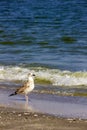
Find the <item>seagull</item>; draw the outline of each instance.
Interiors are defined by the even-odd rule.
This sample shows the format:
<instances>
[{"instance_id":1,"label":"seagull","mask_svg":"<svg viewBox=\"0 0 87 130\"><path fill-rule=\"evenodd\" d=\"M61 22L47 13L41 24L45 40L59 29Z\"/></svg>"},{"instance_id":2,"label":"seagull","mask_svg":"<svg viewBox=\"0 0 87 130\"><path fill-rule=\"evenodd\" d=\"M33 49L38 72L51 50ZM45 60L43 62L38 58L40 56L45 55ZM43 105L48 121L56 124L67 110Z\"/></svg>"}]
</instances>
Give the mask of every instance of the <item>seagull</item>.
<instances>
[{"instance_id":1,"label":"seagull","mask_svg":"<svg viewBox=\"0 0 87 130\"><path fill-rule=\"evenodd\" d=\"M26 101L28 104L28 93L29 93L33 90L35 86L34 85L34 78L35 74L31 73L28 74L28 79L26 83L24 83L24 85L19 88L13 93L8 96L13 96L19 94L24 94L25 96Z\"/></svg>"}]
</instances>

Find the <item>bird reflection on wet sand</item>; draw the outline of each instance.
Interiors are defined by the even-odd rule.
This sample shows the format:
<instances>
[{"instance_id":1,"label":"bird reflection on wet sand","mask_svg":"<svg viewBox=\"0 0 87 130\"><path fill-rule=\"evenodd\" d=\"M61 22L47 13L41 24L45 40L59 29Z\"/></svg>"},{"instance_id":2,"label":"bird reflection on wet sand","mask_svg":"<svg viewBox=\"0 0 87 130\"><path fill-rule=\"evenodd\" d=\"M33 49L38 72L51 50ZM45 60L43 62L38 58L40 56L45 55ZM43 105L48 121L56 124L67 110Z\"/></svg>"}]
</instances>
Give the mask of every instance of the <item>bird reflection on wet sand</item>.
<instances>
[{"instance_id":1,"label":"bird reflection on wet sand","mask_svg":"<svg viewBox=\"0 0 87 130\"><path fill-rule=\"evenodd\" d=\"M21 111L33 111L33 108L30 101L28 104L27 100L25 103L24 101L20 99L20 102L19 102L15 100L16 101L11 101L10 106L11 104L10 108L11 106L20 110ZM19 100L19 99L18 98L18 100Z\"/></svg>"}]
</instances>

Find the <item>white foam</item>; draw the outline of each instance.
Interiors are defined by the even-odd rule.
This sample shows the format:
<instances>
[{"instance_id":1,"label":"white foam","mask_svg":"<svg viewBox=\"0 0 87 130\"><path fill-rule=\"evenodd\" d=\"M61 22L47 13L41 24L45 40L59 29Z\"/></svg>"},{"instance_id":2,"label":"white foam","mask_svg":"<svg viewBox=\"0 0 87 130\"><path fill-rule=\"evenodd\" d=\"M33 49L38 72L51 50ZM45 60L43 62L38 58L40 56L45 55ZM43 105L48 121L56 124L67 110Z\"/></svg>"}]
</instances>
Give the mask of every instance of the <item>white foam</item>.
<instances>
[{"instance_id":1,"label":"white foam","mask_svg":"<svg viewBox=\"0 0 87 130\"><path fill-rule=\"evenodd\" d=\"M19 81L17 80L21 81L22 79L22 81L26 80L27 76L27 74L31 71L36 74L36 78L42 79L51 81L52 85L59 86L64 86L62 87L67 86L71 87L76 86L81 87L82 85L87 86L87 73L86 71L82 72L78 71L80 72L77 72L63 71L56 69L50 69L42 67L30 67L14 66L0 66L0 80L6 80Z\"/></svg>"}]
</instances>

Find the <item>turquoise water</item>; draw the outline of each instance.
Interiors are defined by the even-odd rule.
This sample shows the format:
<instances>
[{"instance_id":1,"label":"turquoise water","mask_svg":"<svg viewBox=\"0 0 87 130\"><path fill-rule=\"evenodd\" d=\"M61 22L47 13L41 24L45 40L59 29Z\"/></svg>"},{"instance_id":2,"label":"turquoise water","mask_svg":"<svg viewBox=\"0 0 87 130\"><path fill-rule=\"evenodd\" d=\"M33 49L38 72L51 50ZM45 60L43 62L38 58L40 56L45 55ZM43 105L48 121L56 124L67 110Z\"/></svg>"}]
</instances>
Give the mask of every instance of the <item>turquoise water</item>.
<instances>
[{"instance_id":1,"label":"turquoise water","mask_svg":"<svg viewBox=\"0 0 87 130\"><path fill-rule=\"evenodd\" d=\"M41 80L47 83L47 82L54 86L77 88L79 86L83 89L87 87L87 1L85 0L72 0L74 1L68 0L69 1L61 0L13 0L15 1L9 0L1 0L0 3L0 81L18 81L25 80L26 76L29 71L33 71L37 76L37 80L39 84Z\"/></svg>"}]
</instances>

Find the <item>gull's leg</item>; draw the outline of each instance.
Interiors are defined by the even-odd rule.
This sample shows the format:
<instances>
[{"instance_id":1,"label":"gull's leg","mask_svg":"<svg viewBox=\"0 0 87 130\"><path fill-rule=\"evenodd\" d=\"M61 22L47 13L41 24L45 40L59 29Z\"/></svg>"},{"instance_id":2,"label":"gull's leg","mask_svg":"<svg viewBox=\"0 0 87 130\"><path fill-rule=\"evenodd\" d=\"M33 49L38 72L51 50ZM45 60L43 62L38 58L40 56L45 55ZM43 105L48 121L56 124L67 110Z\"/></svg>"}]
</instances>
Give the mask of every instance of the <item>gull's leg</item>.
<instances>
[{"instance_id":1,"label":"gull's leg","mask_svg":"<svg viewBox=\"0 0 87 130\"><path fill-rule=\"evenodd\" d=\"M25 98L26 100L25 105L25 109L28 109L28 97L25 93Z\"/></svg>"},{"instance_id":2,"label":"gull's leg","mask_svg":"<svg viewBox=\"0 0 87 130\"><path fill-rule=\"evenodd\" d=\"M28 103L28 96L26 95L25 96L27 105Z\"/></svg>"}]
</instances>

